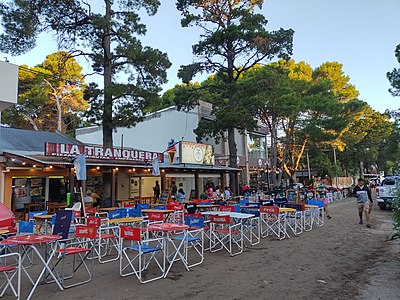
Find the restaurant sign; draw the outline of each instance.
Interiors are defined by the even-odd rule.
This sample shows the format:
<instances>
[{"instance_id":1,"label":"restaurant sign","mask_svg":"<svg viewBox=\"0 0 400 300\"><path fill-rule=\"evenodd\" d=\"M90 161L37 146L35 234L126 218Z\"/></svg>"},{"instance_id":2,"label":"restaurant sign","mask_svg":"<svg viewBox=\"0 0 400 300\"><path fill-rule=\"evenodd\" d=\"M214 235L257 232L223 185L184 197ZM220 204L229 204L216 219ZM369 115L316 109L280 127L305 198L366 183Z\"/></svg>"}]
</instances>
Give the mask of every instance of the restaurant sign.
<instances>
[{"instance_id":1,"label":"restaurant sign","mask_svg":"<svg viewBox=\"0 0 400 300\"><path fill-rule=\"evenodd\" d=\"M80 154L85 153L86 158L100 159L109 160L125 160L132 161L149 162L158 157L158 162L163 162L164 158L163 153L152 152L128 148L109 148L100 146L92 145L79 145L73 144L53 143L45 143L45 156L68 157L75 157Z\"/></svg>"}]
</instances>

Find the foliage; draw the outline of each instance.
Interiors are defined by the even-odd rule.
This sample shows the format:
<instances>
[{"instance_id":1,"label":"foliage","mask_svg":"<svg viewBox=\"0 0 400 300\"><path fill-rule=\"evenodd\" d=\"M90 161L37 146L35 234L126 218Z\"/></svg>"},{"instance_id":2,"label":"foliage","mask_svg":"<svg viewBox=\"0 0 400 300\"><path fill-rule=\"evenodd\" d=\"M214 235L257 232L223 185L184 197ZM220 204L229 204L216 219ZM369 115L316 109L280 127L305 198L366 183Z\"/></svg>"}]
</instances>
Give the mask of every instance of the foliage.
<instances>
[{"instance_id":1,"label":"foliage","mask_svg":"<svg viewBox=\"0 0 400 300\"><path fill-rule=\"evenodd\" d=\"M352 104L355 109L353 112L353 118L349 123L346 131L342 133L341 138L345 144L346 164L345 168L348 170L351 168L356 170L356 165L361 162L367 165L375 163L378 158L381 141L387 138L393 130L392 125L387 114L382 114L374 110L366 103L360 100L354 100ZM365 171L360 169L358 173L360 175Z\"/></svg>"},{"instance_id":2,"label":"foliage","mask_svg":"<svg viewBox=\"0 0 400 300\"><path fill-rule=\"evenodd\" d=\"M272 32L265 31L267 21L263 15L256 12L263 4L264 0L228 0L224 1L202 0L177 0L177 7L183 17L180 24L184 27L197 26L203 29L199 42L192 46L195 62L180 68L178 75L184 83L189 83L195 75L202 72L215 73L215 77L210 81L202 85L202 89L191 88L190 92L195 99L188 99L188 103L183 105L187 108L200 98L196 93L206 91L210 96L209 102L213 104L212 114L214 118L206 121L202 119L196 132L201 137L208 135L220 137L223 132L227 132L228 136L229 156L229 166L237 167L237 151L235 137L235 129L245 130L254 126L252 112L248 107L249 103L247 97L242 97L246 92L237 82L241 75L258 63L266 60L270 60L276 57L286 58L292 53L292 41L293 31L280 29ZM234 176L230 176L230 187L236 192L236 181Z\"/></svg>"},{"instance_id":3,"label":"foliage","mask_svg":"<svg viewBox=\"0 0 400 300\"><path fill-rule=\"evenodd\" d=\"M295 175L301 164L304 152L309 143L320 143L331 141L345 125L345 121L340 115L344 106L331 91L330 81L324 80L315 80L312 68L304 62L296 63L292 60L288 61L281 60L270 65L247 72L244 77L250 83L249 92L251 100L259 106L259 117L270 129L272 142L271 159L270 164L272 168L283 168L292 181L297 180ZM278 136L278 132L283 132L282 136ZM280 159L280 166L277 165Z\"/></svg>"},{"instance_id":4,"label":"foliage","mask_svg":"<svg viewBox=\"0 0 400 300\"><path fill-rule=\"evenodd\" d=\"M155 14L160 4L158 0L121 0L117 1L105 0L103 5L98 5L98 1L70 0L47 1L35 0L16 0L8 2L7 9L0 11L4 33L0 35L0 50L7 53L18 54L26 52L35 47L36 39L39 34L43 32L53 33L57 39L60 48L68 50L73 56L83 56L91 61L94 72L103 75L103 87L99 87L94 84L90 84L85 96L90 101L91 109L87 112L87 116L90 120L103 125L103 146L112 146L112 130L119 126L133 126L142 119L142 110L158 101L158 94L160 90L160 85L166 82L166 70L170 65L167 55L156 49L143 46L137 37L146 33L146 26L140 22L138 11L144 10L150 15ZM117 76L121 73L128 74L124 77L117 83Z\"/></svg>"},{"instance_id":5,"label":"foliage","mask_svg":"<svg viewBox=\"0 0 400 300\"><path fill-rule=\"evenodd\" d=\"M391 118L392 124L390 131L390 135L383 139L381 141L379 149L378 164L380 170L384 170L386 174L394 174L394 172L400 170L400 146L399 142L400 138L400 110L387 110L385 113Z\"/></svg>"},{"instance_id":6,"label":"foliage","mask_svg":"<svg viewBox=\"0 0 400 300\"><path fill-rule=\"evenodd\" d=\"M3 121L13 127L18 128L53 131L58 130L62 132L73 132L77 126L81 119L82 112L88 107L88 102L83 99L83 92L85 85L83 81L82 68L75 59L65 52L61 51L47 56L44 62L32 68L24 65L20 66L19 71L19 87L17 105L4 111Z\"/></svg>"},{"instance_id":7,"label":"foliage","mask_svg":"<svg viewBox=\"0 0 400 300\"><path fill-rule=\"evenodd\" d=\"M393 96L400 96L400 68L394 68L391 72L387 72L387 77L392 87L389 91ZM398 62L400 63L400 44L396 46L395 52L395 56Z\"/></svg>"},{"instance_id":8,"label":"foliage","mask_svg":"<svg viewBox=\"0 0 400 300\"><path fill-rule=\"evenodd\" d=\"M397 236L400 236L400 186L398 185L397 185L394 191L394 201L393 205L394 209L393 217L394 225L394 229L396 230Z\"/></svg>"}]
</instances>

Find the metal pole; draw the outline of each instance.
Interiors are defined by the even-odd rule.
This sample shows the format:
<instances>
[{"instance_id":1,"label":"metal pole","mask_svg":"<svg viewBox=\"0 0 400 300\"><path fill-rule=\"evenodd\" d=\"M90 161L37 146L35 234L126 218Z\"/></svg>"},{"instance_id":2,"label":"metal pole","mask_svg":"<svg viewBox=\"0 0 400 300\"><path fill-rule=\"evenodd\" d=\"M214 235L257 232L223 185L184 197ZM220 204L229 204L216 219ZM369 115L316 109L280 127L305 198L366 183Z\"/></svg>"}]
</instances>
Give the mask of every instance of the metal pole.
<instances>
[{"instance_id":1,"label":"metal pole","mask_svg":"<svg viewBox=\"0 0 400 300\"><path fill-rule=\"evenodd\" d=\"M308 172L308 176L309 182L311 179L310 164L309 161L309 154L307 150L307 164Z\"/></svg>"}]
</instances>

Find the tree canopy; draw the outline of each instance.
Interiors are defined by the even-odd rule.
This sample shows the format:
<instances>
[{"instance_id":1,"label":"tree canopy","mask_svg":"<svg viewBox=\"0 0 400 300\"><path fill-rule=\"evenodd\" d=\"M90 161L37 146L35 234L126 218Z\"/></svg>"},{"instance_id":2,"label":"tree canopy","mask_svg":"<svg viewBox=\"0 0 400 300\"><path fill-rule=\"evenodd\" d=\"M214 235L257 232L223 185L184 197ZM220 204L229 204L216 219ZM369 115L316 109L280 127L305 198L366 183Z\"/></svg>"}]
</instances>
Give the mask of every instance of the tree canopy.
<instances>
[{"instance_id":1,"label":"tree canopy","mask_svg":"<svg viewBox=\"0 0 400 300\"><path fill-rule=\"evenodd\" d=\"M83 91L85 88L82 72L82 68L75 59L65 52L61 51L47 56L44 62L34 67L30 68L24 65L19 67L19 83L18 100L15 106L4 111L3 118L3 122L17 128L23 128L28 129L67 132L74 135L74 130L81 120L83 113L89 106L88 102L83 99Z\"/></svg>"},{"instance_id":2,"label":"tree canopy","mask_svg":"<svg viewBox=\"0 0 400 300\"><path fill-rule=\"evenodd\" d=\"M267 21L263 15L256 12L262 5L264 1L260 0L236 0L214 1L177 0L177 7L182 15L181 25L184 27L197 26L203 29L199 42L192 46L195 62L181 67L178 74L184 83L189 83L195 75L201 72L215 73L215 80L207 86L212 99L213 109L212 114L216 117L211 120L201 122L197 131L201 138L203 133L220 136L222 132L227 132L228 136L229 158L229 165L237 168L237 149L235 139L235 129L243 130L252 125L252 113L248 109L248 101L242 97L244 91L236 84L242 74L260 62L267 61L277 57L286 59L292 52L292 46L293 30L280 30L269 32L265 29ZM230 181L230 188L237 193L236 177L231 172ZM193 99L188 99L188 105L193 105ZM192 94L196 99L200 98L196 94L199 90Z\"/></svg>"},{"instance_id":3,"label":"tree canopy","mask_svg":"<svg viewBox=\"0 0 400 300\"><path fill-rule=\"evenodd\" d=\"M400 96L400 68L394 68L391 72L387 72L387 77L392 87L389 91L393 96ZM399 63L400 65L400 44L396 46L395 52L395 56L397 60Z\"/></svg>"},{"instance_id":4,"label":"tree canopy","mask_svg":"<svg viewBox=\"0 0 400 300\"><path fill-rule=\"evenodd\" d=\"M92 121L101 123L103 128L103 146L112 146L112 130L119 126L133 126L142 119L142 111L148 104L158 100L160 85L166 82L166 70L170 65L167 55L158 50L147 46L143 46L138 37L146 33L146 26L140 22L139 11L145 11L150 15L155 14L160 4L158 0L104 0L103 5L99 5L98 1L70 0L47 1L35 0L18 0L8 2L0 14L4 31L0 36L0 50L14 55L26 52L35 47L38 35L44 32L51 33L56 37L59 47L66 50L73 56L83 56L91 61L94 72L103 75L103 88L92 83L85 94L86 99L90 100L91 107L86 116ZM118 77L118 73L126 73L126 77Z\"/></svg>"}]
</instances>

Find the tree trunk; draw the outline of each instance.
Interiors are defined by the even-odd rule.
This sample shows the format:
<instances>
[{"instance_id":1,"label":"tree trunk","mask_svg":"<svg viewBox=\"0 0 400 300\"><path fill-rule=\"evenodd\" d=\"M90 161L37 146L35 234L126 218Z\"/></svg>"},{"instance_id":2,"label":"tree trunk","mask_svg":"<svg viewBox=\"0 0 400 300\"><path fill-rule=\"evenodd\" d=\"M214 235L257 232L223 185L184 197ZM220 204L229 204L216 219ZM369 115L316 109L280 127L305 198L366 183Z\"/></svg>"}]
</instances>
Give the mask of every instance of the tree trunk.
<instances>
[{"instance_id":1,"label":"tree trunk","mask_svg":"<svg viewBox=\"0 0 400 300\"><path fill-rule=\"evenodd\" d=\"M55 98L57 113L57 130L61 132L62 132L62 109L60 96L56 96Z\"/></svg>"},{"instance_id":2,"label":"tree trunk","mask_svg":"<svg viewBox=\"0 0 400 300\"><path fill-rule=\"evenodd\" d=\"M112 94L110 89L112 82L112 67L111 46L110 33L111 11L111 0L105 0L106 8L106 15L105 13L106 24L104 30L103 40L104 60L104 97L103 118L102 122L103 136L103 147L113 147L112 129L113 131L112 118ZM111 197L111 184L112 178L111 174L107 173L103 173L103 198Z\"/></svg>"},{"instance_id":3,"label":"tree trunk","mask_svg":"<svg viewBox=\"0 0 400 300\"><path fill-rule=\"evenodd\" d=\"M230 167L235 168L237 168L237 149L235 139L235 134L234 136L235 131L234 128L229 128L228 131L228 137L229 157L229 163ZM229 173L229 185L232 192L236 195L238 195L237 177L237 173L238 172L234 171Z\"/></svg>"},{"instance_id":4,"label":"tree trunk","mask_svg":"<svg viewBox=\"0 0 400 300\"><path fill-rule=\"evenodd\" d=\"M277 165L277 119L275 115L273 114L271 119L271 149L270 166L272 171L271 172L271 176L270 180L272 185L275 186L277 185L276 175Z\"/></svg>"},{"instance_id":5,"label":"tree trunk","mask_svg":"<svg viewBox=\"0 0 400 300\"><path fill-rule=\"evenodd\" d=\"M33 119L29 116L25 114L21 113L23 117L25 117L31 125L32 125L34 130L37 131L39 130L37 125Z\"/></svg>"}]
</instances>

